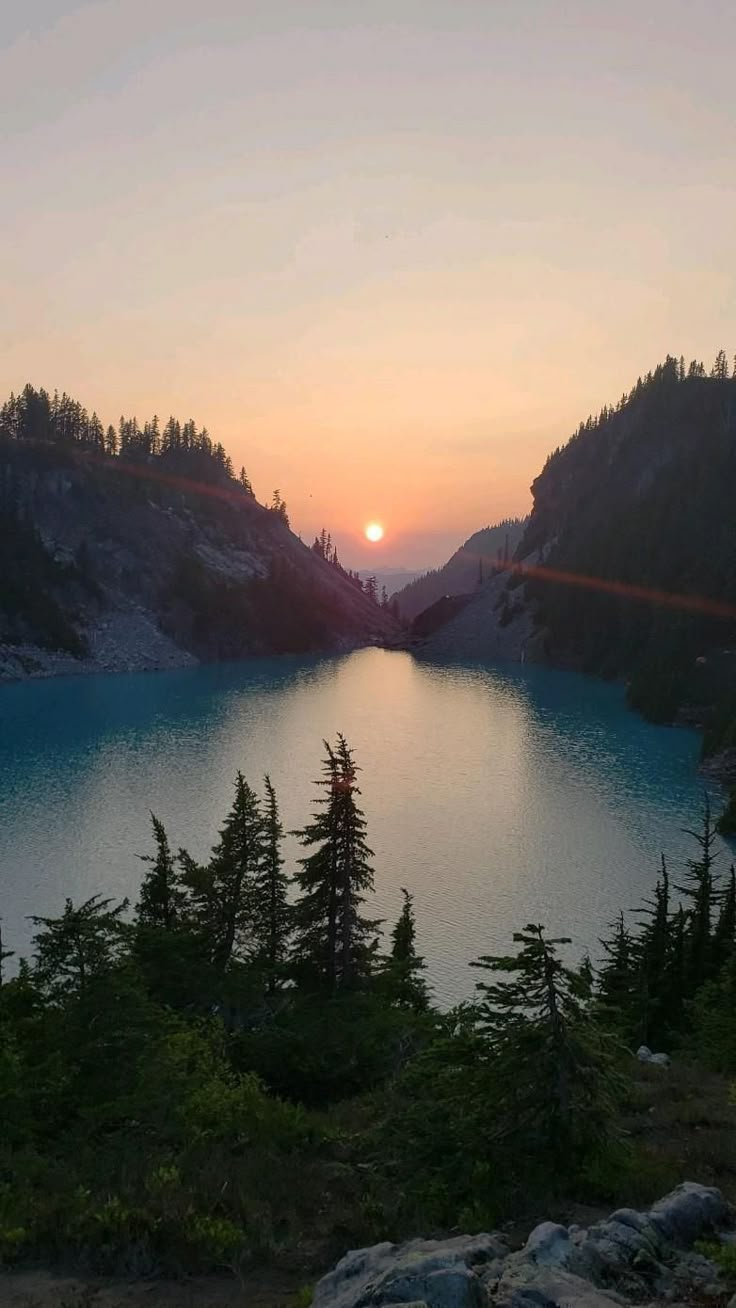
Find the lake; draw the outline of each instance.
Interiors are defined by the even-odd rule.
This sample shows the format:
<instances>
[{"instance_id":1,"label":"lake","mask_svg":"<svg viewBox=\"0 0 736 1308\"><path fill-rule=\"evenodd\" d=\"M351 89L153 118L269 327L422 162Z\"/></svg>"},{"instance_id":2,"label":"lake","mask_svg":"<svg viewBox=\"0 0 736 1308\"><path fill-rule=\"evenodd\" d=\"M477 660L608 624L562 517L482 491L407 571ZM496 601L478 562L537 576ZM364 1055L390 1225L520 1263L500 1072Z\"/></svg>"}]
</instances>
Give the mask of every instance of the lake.
<instances>
[{"instance_id":1,"label":"lake","mask_svg":"<svg viewBox=\"0 0 736 1308\"><path fill-rule=\"evenodd\" d=\"M626 709L621 688L569 672L515 665L419 663L408 653L368 649L331 659L265 659L162 673L77 677L0 687L0 906L7 946L27 950L30 932L26 914L57 914L67 895L78 901L96 893L135 899L143 867L136 856L151 851L149 809L165 822L173 846L186 845L197 858L205 856L227 809L237 768L258 788L266 770L276 784L286 828L303 826L315 797L324 740L342 731L355 749L375 862L377 916L396 917L402 885L414 893L420 944L437 997L444 1005L470 996L475 978L468 961L482 953L507 951L512 931L533 920L572 937L575 954L597 950L597 938L620 908L634 907L653 884L663 849L676 873L693 847L680 828L697 823L705 784L696 771L700 740L693 731L651 726ZM287 850L290 864L299 850L292 839Z\"/></svg>"}]
</instances>

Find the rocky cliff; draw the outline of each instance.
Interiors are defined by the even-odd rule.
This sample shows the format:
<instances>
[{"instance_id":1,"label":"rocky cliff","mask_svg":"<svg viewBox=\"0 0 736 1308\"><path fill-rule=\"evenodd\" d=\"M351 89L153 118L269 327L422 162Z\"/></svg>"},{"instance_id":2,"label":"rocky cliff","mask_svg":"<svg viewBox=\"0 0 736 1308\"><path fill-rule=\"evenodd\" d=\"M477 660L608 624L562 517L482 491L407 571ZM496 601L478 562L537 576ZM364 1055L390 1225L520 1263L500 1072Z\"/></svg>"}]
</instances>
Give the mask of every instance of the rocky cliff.
<instances>
[{"instance_id":1,"label":"rocky cliff","mask_svg":"<svg viewBox=\"0 0 736 1308\"><path fill-rule=\"evenodd\" d=\"M144 461L134 463L71 447L4 440L0 444L0 676L42 675L57 672L165 667L253 654L342 650L363 643L385 641L396 634L396 624L341 571L303 545L278 514L264 508L235 483L208 485L169 475Z\"/></svg>"}]
</instances>

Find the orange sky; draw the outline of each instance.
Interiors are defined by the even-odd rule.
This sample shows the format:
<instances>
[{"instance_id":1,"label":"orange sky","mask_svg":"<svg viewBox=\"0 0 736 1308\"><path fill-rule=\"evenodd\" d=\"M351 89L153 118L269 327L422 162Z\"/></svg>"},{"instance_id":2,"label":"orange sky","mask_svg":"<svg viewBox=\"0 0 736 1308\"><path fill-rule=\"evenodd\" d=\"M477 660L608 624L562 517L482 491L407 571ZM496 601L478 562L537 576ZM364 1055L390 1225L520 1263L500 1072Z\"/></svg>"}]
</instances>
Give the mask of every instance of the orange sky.
<instances>
[{"instance_id":1,"label":"orange sky","mask_svg":"<svg viewBox=\"0 0 736 1308\"><path fill-rule=\"evenodd\" d=\"M473 529L529 506L528 485L548 454L591 411L612 400L669 351L712 360L718 348L736 349L733 238L736 222L735 6L728 0L636 0L233 0L111 0L74 6L71 0L25 0L0 11L1 329L0 390L18 389L27 381L72 392L108 422L125 413L194 416L246 464L260 499L278 485L304 538L330 527L348 564L437 564ZM372 518L387 526L380 548L360 544L361 529Z\"/></svg>"}]
</instances>

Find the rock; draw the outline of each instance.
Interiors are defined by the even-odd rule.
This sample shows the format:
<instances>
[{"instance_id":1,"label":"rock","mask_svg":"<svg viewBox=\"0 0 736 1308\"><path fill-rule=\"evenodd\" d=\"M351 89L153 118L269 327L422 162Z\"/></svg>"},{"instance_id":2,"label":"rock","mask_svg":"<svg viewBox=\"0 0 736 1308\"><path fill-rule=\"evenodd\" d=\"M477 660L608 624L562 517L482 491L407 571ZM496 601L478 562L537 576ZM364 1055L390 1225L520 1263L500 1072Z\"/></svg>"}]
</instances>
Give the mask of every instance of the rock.
<instances>
[{"instance_id":1,"label":"rock","mask_svg":"<svg viewBox=\"0 0 736 1308\"><path fill-rule=\"evenodd\" d=\"M545 1266L565 1266L569 1260L573 1251L568 1230L564 1226L548 1221L537 1226L531 1233L522 1251L522 1256L526 1261Z\"/></svg>"},{"instance_id":2,"label":"rock","mask_svg":"<svg viewBox=\"0 0 736 1308\"><path fill-rule=\"evenodd\" d=\"M665 1053L654 1053L645 1045L641 1045L636 1052L636 1057L640 1062L652 1065L666 1067L670 1065L670 1057Z\"/></svg>"},{"instance_id":3,"label":"rock","mask_svg":"<svg viewBox=\"0 0 736 1308\"><path fill-rule=\"evenodd\" d=\"M684 1182L667 1196L657 1202L651 1209L648 1215L650 1223L663 1238L676 1245L688 1246L705 1233L726 1222L728 1217L728 1207L719 1190L692 1182Z\"/></svg>"},{"instance_id":4,"label":"rock","mask_svg":"<svg viewBox=\"0 0 736 1308\"><path fill-rule=\"evenodd\" d=\"M618 1295L602 1292L583 1279L562 1270L556 1269L540 1272L530 1285L520 1287L513 1291L508 1301L510 1308L556 1308L560 1304L566 1308L611 1308L624 1302Z\"/></svg>"},{"instance_id":5,"label":"rock","mask_svg":"<svg viewBox=\"0 0 736 1308\"><path fill-rule=\"evenodd\" d=\"M386 1243L349 1253L316 1285L313 1308L363 1308L422 1302L429 1308L487 1308L487 1296L478 1273L494 1261L508 1256L509 1248L499 1235L482 1234L474 1237L462 1236L444 1241L415 1240L402 1245Z\"/></svg>"},{"instance_id":6,"label":"rock","mask_svg":"<svg viewBox=\"0 0 736 1308\"><path fill-rule=\"evenodd\" d=\"M541 1223L531 1233L523 1248L512 1253L501 1235L461 1236L445 1240L415 1240L399 1245L385 1243L348 1253L316 1287L313 1308L491 1308L593 1308L610 1308L620 1304L725 1299L723 1279L716 1265L690 1248L695 1240L727 1223L731 1211L718 1190L686 1182L643 1213L627 1208L618 1209L607 1219L586 1229L565 1227L550 1221ZM728 1307L736 1308L736 1295Z\"/></svg>"}]
</instances>

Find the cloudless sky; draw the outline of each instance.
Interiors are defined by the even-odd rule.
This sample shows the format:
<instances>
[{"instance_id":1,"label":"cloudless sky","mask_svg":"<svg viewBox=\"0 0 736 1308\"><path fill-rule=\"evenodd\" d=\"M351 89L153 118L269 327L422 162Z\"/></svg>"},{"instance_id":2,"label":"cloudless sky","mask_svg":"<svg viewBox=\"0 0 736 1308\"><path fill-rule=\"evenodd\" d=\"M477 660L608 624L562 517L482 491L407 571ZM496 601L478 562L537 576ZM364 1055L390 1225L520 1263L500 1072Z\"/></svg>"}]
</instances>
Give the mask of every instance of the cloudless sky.
<instances>
[{"instance_id":1,"label":"cloudless sky","mask_svg":"<svg viewBox=\"0 0 736 1308\"><path fill-rule=\"evenodd\" d=\"M127 414L195 417L246 466L261 500L278 485L305 540L326 524L349 564L436 564L469 532L506 514L528 511L529 485L547 455L590 412L613 400L668 352L712 359L719 347L736 350L736 76L736 5L727 0L332 0L27 0L0 5L0 391L18 390L26 382L67 390L108 422ZM382 547L361 545L362 527L375 517L387 526Z\"/></svg>"}]
</instances>

